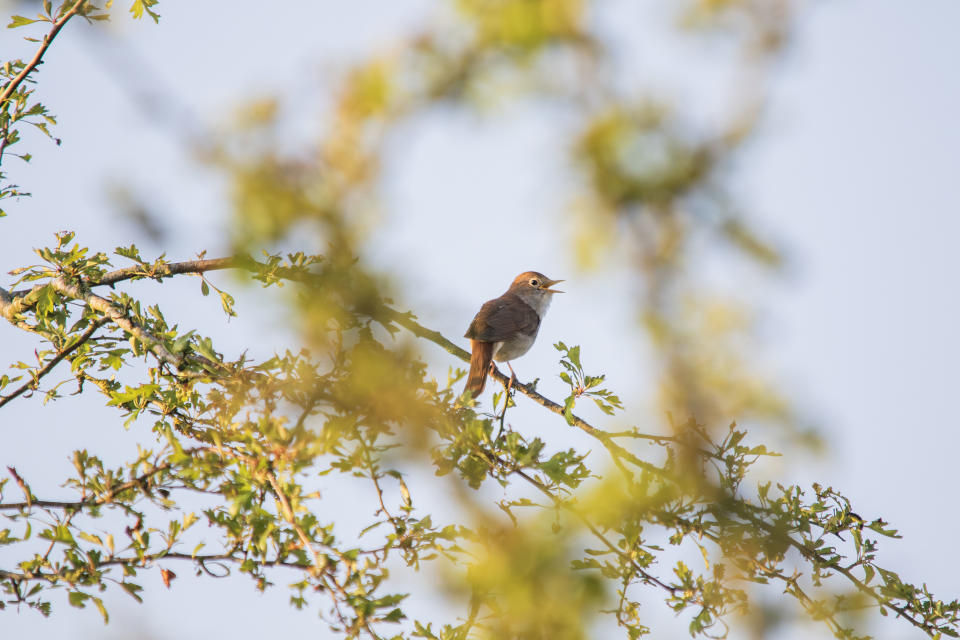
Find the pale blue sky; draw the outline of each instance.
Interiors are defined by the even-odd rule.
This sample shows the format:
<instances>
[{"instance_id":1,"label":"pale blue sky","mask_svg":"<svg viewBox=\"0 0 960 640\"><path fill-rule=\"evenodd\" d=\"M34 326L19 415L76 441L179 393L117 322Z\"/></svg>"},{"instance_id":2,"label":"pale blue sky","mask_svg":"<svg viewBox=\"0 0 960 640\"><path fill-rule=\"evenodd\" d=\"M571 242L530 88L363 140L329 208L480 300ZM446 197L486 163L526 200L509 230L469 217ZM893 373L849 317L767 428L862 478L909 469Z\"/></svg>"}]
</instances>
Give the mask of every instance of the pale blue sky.
<instances>
[{"instance_id":1,"label":"pale blue sky","mask_svg":"<svg viewBox=\"0 0 960 640\"><path fill-rule=\"evenodd\" d=\"M946 599L960 596L960 565L950 551L960 522L955 506L960 425L957 416L960 308L956 280L960 272L957 180L960 162L959 4L949 1L853 0L816 4L802 20L793 50L781 64L763 134L744 157L734 178L736 190L759 223L787 245L792 267L783 279L755 282L753 301L762 314L765 362L822 427L834 453L807 469L790 468L797 481L830 484L844 491L864 517L882 516L900 529L906 539L882 545L881 560ZM393 162L385 183L390 225L376 245L378 261L407 263L398 276L421 320L456 339L481 301L499 294L515 273L531 267L569 281L566 295L555 301L535 349L516 365L522 377L542 376L547 395L560 396L553 341L583 344L588 366L605 369L614 388L629 398L647 378L622 272L577 275L555 212L567 205L555 181L562 163L543 164L556 142L551 121L522 108L487 121L444 111L405 127L392 146ZM113 215L104 191L111 181L133 184L167 213L176 232L162 249L172 258L187 258L203 248L216 255L226 247L217 177L191 163L169 130L155 125L118 85L102 58L125 50L97 46L88 27L78 22L62 34L39 77L42 98L59 117L60 148L36 139L29 143L36 159L28 167L8 161L7 170L36 197L15 203L0 224L0 271L33 262L31 248L49 243L55 229L74 229L82 242L102 250L130 242L134 230ZM234 104L273 89L303 96L305 129L321 87L315 80L322 70L333 68L418 25L435 4L427 1L289 2L282 19L270 22L252 2L161 3L161 26L117 20L117 36L152 67L160 83L210 127ZM105 630L94 611L76 611L60 601L52 619L3 613L2 626L11 637L124 638L130 626L153 638L204 639L221 623L239 640L280 628L298 636L317 633L314 615L291 612L283 586L259 597L245 580L196 583L184 568L174 590L151 585L141 607L119 594L110 598L115 622ZM70 447L113 447L119 457L135 440L92 401L65 400L41 411L35 400L15 403L4 414L0 466L15 463L21 471L47 463L37 442L57 442L49 453L65 465ZM225 349L273 349L261 336L283 337L269 311L240 301L241 318L225 326L215 309L178 304L178 297L196 295L193 281L180 291L138 290L169 305L167 315L216 335ZM655 39L624 45L624 56L641 55L636 72L677 90L711 80L708 74L664 53ZM0 355L27 358L34 348L30 337L0 326ZM609 6L626 30L647 10L619 0ZM874 631L878 638L919 638L903 623L890 622ZM0 50L18 46L18 32L1 31ZM90 410L90 423L73 427L67 422L79 409ZM569 436L551 423L534 429L554 439ZM472 259L498 246L498 259ZM637 357L624 359L622 341L628 341ZM664 618L661 604L651 601L650 612ZM481 228L466 222L482 215L488 223ZM638 399L632 416L642 419L643 400ZM734 280L720 268L718 284Z\"/></svg>"}]
</instances>

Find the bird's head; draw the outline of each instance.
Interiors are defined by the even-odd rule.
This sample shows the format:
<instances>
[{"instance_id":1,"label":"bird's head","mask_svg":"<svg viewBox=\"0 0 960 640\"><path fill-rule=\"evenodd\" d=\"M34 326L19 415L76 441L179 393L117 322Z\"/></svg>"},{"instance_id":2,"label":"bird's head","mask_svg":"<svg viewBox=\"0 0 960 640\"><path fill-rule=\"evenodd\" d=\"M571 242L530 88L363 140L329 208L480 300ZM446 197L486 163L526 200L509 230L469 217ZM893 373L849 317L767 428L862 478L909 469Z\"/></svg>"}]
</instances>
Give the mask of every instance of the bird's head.
<instances>
[{"instance_id":1,"label":"bird's head","mask_svg":"<svg viewBox=\"0 0 960 640\"><path fill-rule=\"evenodd\" d=\"M512 283L510 289L516 291L520 291L534 293L545 293L549 294L558 293L563 293L563 291L550 288L554 285L564 280L553 280L538 272L534 271L527 271L517 276Z\"/></svg>"}]
</instances>

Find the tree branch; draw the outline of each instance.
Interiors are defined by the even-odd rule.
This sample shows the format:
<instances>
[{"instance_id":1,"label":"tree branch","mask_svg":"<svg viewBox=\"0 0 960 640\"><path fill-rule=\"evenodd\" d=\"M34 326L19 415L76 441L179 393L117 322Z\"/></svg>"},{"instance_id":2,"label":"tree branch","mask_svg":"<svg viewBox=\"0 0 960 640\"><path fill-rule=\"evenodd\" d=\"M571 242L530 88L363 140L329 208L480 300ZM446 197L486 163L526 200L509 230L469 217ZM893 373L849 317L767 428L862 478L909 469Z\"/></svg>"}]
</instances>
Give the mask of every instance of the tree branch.
<instances>
[{"instance_id":1,"label":"tree branch","mask_svg":"<svg viewBox=\"0 0 960 640\"><path fill-rule=\"evenodd\" d=\"M17 503L0 503L0 510L16 510L20 511L34 507L80 511L85 508L115 504L119 507L127 509L128 505L115 501L116 496L125 491L140 487L156 474L170 470L173 466L173 462L167 462L162 464L154 466L148 471L135 478L119 485L107 487L105 491L98 495L93 495L78 501L31 500ZM191 456L201 451L213 450L208 445L184 450L185 455Z\"/></svg>"},{"instance_id":2,"label":"tree branch","mask_svg":"<svg viewBox=\"0 0 960 640\"><path fill-rule=\"evenodd\" d=\"M23 328L23 323L15 321L16 316L29 310L35 305L41 291L48 286L65 297L83 302L89 307L105 316L120 328L141 341L157 358L160 362L171 366L179 372L184 373L184 364L188 360L215 370L223 370L223 364L193 353L189 358L171 353L163 344L161 340L127 317L123 310L106 299L86 290L90 283L85 282L81 285L71 282L63 275L43 284L38 284L30 289L10 292L0 287L0 314ZM150 273L125 271L124 275L116 277L115 281L140 276L148 277ZM180 273L190 272L185 267ZM228 268L222 265L218 268Z\"/></svg>"},{"instance_id":3,"label":"tree branch","mask_svg":"<svg viewBox=\"0 0 960 640\"><path fill-rule=\"evenodd\" d=\"M263 265L249 258L239 256L214 259L134 266L109 272L96 280L89 280L74 284L61 277L26 291L8 292L0 287L0 314L19 325L16 316L34 305L40 289L48 285L64 296L82 301L149 346L160 361L180 368L184 360L168 352L157 339L127 318L120 309L105 299L89 292L89 287L110 286L125 280L141 278L161 278L179 274L195 274L224 269L241 269L254 273L262 273ZM514 383L513 387L543 407L568 419L571 424L600 441L610 453L614 462L629 481L632 477L623 462L670 478L666 471L641 459L615 442L613 438L628 437L687 447L707 457L718 458L718 453L705 450L680 438L645 434L635 430L624 432L607 432L597 428L575 415L565 415L563 406L538 393L531 385ZM875 600L880 607L889 609L930 634L938 633L937 624L916 618L917 612L909 605L901 606L889 600L845 569L793 537L786 535L787 543L809 561L835 570L852 582L857 589ZM382 305L374 309L356 310L382 323L395 323L418 337L432 342L462 361L469 361L469 353L442 335L419 324L413 315ZM313 552L318 577L343 595L343 588L329 572L325 559L314 549L305 531L299 526L278 480L271 472L267 477L280 505L283 517L293 526L306 549ZM569 509L613 552L623 557L618 547L591 524L587 516L558 498L536 479L518 468L504 467L505 471L516 474L551 498L557 505ZM320 276L304 269L272 266L270 273L275 277L307 284L318 284ZM733 510L739 517L771 534L781 533L754 511L758 508L746 501L739 501L739 508ZM631 562L641 579L674 593L676 589L653 576ZM506 386L510 380L495 368L490 376ZM57 363L52 361L40 371L42 376ZM13 393L14 397L27 390L35 380ZM68 350L76 349L89 336L85 335ZM65 350L55 358L57 362L70 354ZM50 507L67 508L63 503L48 503ZM372 630L361 621L365 631L375 636ZM771 577L787 580L785 576L767 573ZM499 460L488 460L492 464L505 464ZM25 506L10 504L1 509Z\"/></svg>"},{"instance_id":4,"label":"tree branch","mask_svg":"<svg viewBox=\"0 0 960 640\"><path fill-rule=\"evenodd\" d=\"M45 36L30 62L21 70L21 72L8 83L0 95L0 105L7 101L13 93L41 62L47 50L64 25L79 11L83 1L75 3L73 7L58 20L54 21L48 34Z\"/></svg>"},{"instance_id":5,"label":"tree branch","mask_svg":"<svg viewBox=\"0 0 960 640\"><path fill-rule=\"evenodd\" d=\"M43 39L33 57L15 77L5 85L0 93L0 111L2 111L15 91L42 62L43 57L51 44L65 24L80 11L86 0L76 0L73 6L57 20L53 21L50 31ZM0 149L0 164L2 164L3 151L6 146L6 135L4 135L4 144ZM5 127L4 133L8 132Z\"/></svg>"},{"instance_id":6,"label":"tree branch","mask_svg":"<svg viewBox=\"0 0 960 640\"><path fill-rule=\"evenodd\" d=\"M157 553L128 557L111 557L98 561L97 566L113 566L118 565L145 566L149 563L166 559L191 561L202 565L208 562L225 562L242 563L248 561L245 557L232 553L197 555L168 551L162 551ZM16 582L26 582L32 580L44 580L52 583L64 579L66 571L71 571L73 567L63 566L60 571L45 573L39 572L19 573L0 569L0 580L8 580ZM281 567L304 570L304 565L296 562L292 562L276 558L271 560L266 559L258 560L258 564L265 567ZM217 576L207 571L211 576Z\"/></svg>"},{"instance_id":7,"label":"tree branch","mask_svg":"<svg viewBox=\"0 0 960 640\"><path fill-rule=\"evenodd\" d=\"M93 335L107 320L105 318L96 321L72 344L61 351L45 365L34 373L31 379L20 387L10 394L5 396L0 396L0 408L6 404L27 391L38 387L39 380L51 371L65 358L78 348L89 340Z\"/></svg>"},{"instance_id":8,"label":"tree branch","mask_svg":"<svg viewBox=\"0 0 960 640\"><path fill-rule=\"evenodd\" d=\"M124 280L142 277L159 279L165 277L180 274L200 274L208 271L239 268L243 265L244 261L235 257L227 257L215 259L205 259L155 265L137 265L108 272L96 281L89 281L88 286L112 285Z\"/></svg>"},{"instance_id":9,"label":"tree branch","mask_svg":"<svg viewBox=\"0 0 960 640\"><path fill-rule=\"evenodd\" d=\"M219 258L176 262L157 265L137 265L108 272L97 280L84 282L85 287L112 285L124 280L139 278L159 278L180 274L198 274L210 271L230 269L241 269L251 272L257 272L259 264L251 258L244 256L231 256ZM419 324L411 313L398 311L384 305L379 310L386 319L403 327L418 337L431 341L452 355L466 362L470 361L470 354L438 332ZM659 471L658 467L644 461L613 441L612 435L590 424L575 414L570 413L571 424L598 439L611 454L615 463L622 473L629 476L629 472L622 466L621 460L626 460L638 467L655 473ZM30 306L29 294L43 285L39 285L31 290L16 291L11 294L0 288L0 314L12 319L15 314L21 312ZM566 418L563 406L538 393L531 385L517 382L512 386L537 403L551 411ZM279 277L307 284L318 279L311 273L288 268L279 268L275 271ZM494 368L491 372L491 376L505 386L509 383L509 378ZM643 437L653 440L669 440L669 437L648 435L632 432L632 437ZM73 284L70 291L77 294L70 296L83 300L85 295ZM104 303L109 304L106 300L92 294L86 294ZM157 354L162 361L166 359Z\"/></svg>"},{"instance_id":10,"label":"tree branch","mask_svg":"<svg viewBox=\"0 0 960 640\"><path fill-rule=\"evenodd\" d=\"M613 553L629 564L644 581L662 588L672 595L676 593L676 588L662 581L648 572L636 562L634 558L611 542L583 512L572 504L556 496L543 482L527 473L521 468L509 465L498 456L484 450L480 450L489 465L499 465L504 471L517 475L537 489L547 497L558 507L566 510L573 514L596 537Z\"/></svg>"},{"instance_id":11,"label":"tree branch","mask_svg":"<svg viewBox=\"0 0 960 640\"><path fill-rule=\"evenodd\" d=\"M184 358L169 352L160 340L129 319L120 308L104 298L85 291L75 284L69 282L62 276L49 281L49 286L63 295L83 302L88 306L106 316L122 329L143 342L152 353L161 361L179 370L182 368Z\"/></svg>"}]
</instances>

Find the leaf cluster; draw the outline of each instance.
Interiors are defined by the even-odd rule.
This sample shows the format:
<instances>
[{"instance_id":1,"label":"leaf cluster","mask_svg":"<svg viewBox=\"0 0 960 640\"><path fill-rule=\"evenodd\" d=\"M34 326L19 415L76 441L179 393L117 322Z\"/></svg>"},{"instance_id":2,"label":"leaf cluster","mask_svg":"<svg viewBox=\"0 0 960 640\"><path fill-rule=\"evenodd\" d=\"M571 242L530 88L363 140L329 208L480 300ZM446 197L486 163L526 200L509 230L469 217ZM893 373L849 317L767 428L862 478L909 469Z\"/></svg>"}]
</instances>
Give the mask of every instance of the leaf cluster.
<instances>
[{"instance_id":1,"label":"leaf cluster","mask_svg":"<svg viewBox=\"0 0 960 640\"><path fill-rule=\"evenodd\" d=\"M78 16L90 21L100 21L109 19L109 11L114 0L108 0L104 3L91 0L63 0L55 6L52 0L42 0L40 12L33 18L14 14L6 27L10 29L26 27L36 24L46 24L49 28L43 37L25 36L24 40L39 45L31 60L15 59L3 61L0 65L0 217L7 215L1 205L3 200L31 195L15 184L8 182L7 173L3 171L4 156L16 157L27 163L33 158L31 153L15 153L10 149L21 141L21 127L29 124L59 145L61 141L53 135L50 128L57 123L56 117L34 96L36 82L32 76L41 63L47 50L64 26L73 18ZM159 16L154 8L160 0L133 0L130 11L134 18L140 18L146 13L157 23Z\"/></svg>"},{"instance_id":2,"label":"leaf cluster","mask_svg":"<svg viewBox=\"0 0 960 640\"><path fill-rule=\"evenodd\" d=\"M173 564L188 563L198 575L247 574L259 590L273 587L281 572L293 573L291 604L303 608L319 597L327 624L347 635L380 637L382 626L403 623L405 594L390 589L391 558L414 570L439 570L471 601L465 618L433 632L432 621L418 620L408 630L413 637L463 637L472 630L493 635L584 637L593 617L605 609L631 638L650 633L640 605L655 591L677 612L686 612L693 635L722 633L731 614L747 611L751 595L743 585L775 583L839 637L855 637L845 615L868 606L907 620L931 635L956 633L960 602L945 603L877 563L878 538L897 535L882 519L865 520L832 488L778 485L744 488L753 463L770 453L733 426L718 440L696 421L674 426L673 435L604 431L576 416L571 398L588 396L601 408L620 408L620 400L583 371L580 349L561 344L561 377L572 387L568 403L554 404L526 384L513 386L601 444L609 466L576 448L554 450L540 438L529 439L502 419L465 406L450 385L439 386L397 333L408 330L450 350L445 339L364 292L358 301L343 289L319 298L341 308L329 314L319 351L284 352L261 362L224 356L210 339L169 323L162 312L117 289L125 281L149 278L160 281L224 268L241 269L266 286L287 282L311 298L319 285L364 281L320 256L241 257L177 263L144 260L135 247L117 248L135 266L111 270L111 259L74 244L72 234L61 234L55 247L38 251L43 262L18 273L32 287L5 292L4 318L48 343L35 364L18 363L19 376L4 378L4 388L25 377L28 384L1 398L3 403L38 392L59 361L69 364L69 378L43 391L49 400L64 383L93 387L146 444L126 466L111 469L86 449L72 452L74 474L64 479L65 495L39 497L15 470L0 485L0 511L9 524L0 535L22 558L0 572L8 601L51 612L50 590L65 589L74 607L93 603L107 616L101 593L113 584L138 599L144 573L159 567L161 580L171 586ZM455 475L472 522L442 522L433 508L416 500L402 465L429 465L437 476ZM322 484L332 473L354 487L360 518L324 509ZM704 569L697 571L683 555L690 550L703 559ZM491 501L484 491L491 480L506 497ZM537 595L549 590L550 607Z\"/></svg>"}]
</instances>

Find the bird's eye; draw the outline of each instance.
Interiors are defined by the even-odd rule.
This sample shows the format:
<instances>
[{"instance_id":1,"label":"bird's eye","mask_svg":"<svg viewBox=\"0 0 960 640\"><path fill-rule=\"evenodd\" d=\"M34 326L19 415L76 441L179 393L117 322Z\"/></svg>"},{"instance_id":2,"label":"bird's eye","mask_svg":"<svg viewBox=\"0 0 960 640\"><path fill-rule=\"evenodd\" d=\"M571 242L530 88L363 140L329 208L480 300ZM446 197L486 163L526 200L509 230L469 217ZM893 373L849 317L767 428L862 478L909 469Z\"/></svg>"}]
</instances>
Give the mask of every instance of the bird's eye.
<instances>
[{"instance_id":1,"label":"bird's eye","mask_svg":"<svg viewBox=\"0 0 960 640\"><path fill-rule=\"evenodd\" d=\"M530 285L531 285L535 287L539 287L541 283L540 282L538 279L535 278L530 280Z\"/></svg>"}]
</instances>

